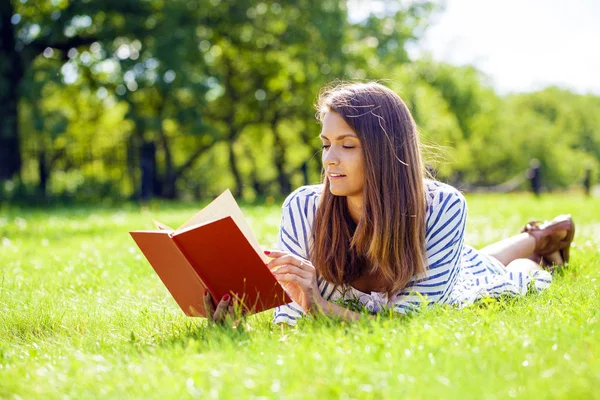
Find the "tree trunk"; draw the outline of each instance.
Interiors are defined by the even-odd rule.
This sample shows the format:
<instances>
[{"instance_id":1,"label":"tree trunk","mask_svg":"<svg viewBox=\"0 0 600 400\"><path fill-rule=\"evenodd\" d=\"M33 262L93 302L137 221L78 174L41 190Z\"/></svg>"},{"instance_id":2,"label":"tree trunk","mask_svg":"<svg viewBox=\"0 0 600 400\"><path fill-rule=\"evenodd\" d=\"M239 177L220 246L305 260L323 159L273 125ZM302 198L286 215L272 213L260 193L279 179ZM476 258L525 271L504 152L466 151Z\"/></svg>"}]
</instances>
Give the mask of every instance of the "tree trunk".
<instances>
[{"instance_id":1,"label":"tree trunk","mask_svg":"<svg viewBox=\"0 0 600 400\"><path fill-rule=\"evenodd\" d=\"M23 76L23 69L20 55L15 48L15 37L11 20L14 10L10 1L1 1L0 6L0 103L0 158L0 181L11 179L19 174L21 166L21 157L19 141L18 114L18 94L19 86Z\"/></svg>"},{"instance_id":2,"label":"tree trunk","mask_svg":"<svg viewBox=\"0 0 600 400\"><path fill-rule=\"evenodd\" d=\"M237 156L234 150L234 141L229 139L228 143L230 168L235 180L235 186L234 197L242 197L243 186L242 179L241 175L237 166Z\"/></svg>"},{"instance_id":3,"label":"tree trunk","mask_svg":"<svg viewBox=\"0 0 600 400\"><path fill-rule=\"evenodd\" d=\"M131 198L137 200L141 197L141 186L138 180L138 173L137 175L138 168L141 164L140 158L138 152L140 148L136 139L133 135L130 135L127 140L127 170L128 178L131 184L132 189L132 193Z\"/></svg>"},{"instance_id":4,"label":"tree trunk","mask_svg":"<svg viewBox=\"0 0 600 400\"><path fill-rule=\"evenodd\" d=\"M233 68L233 61L225 56L224 60L225 73L224 71L223 80L225 88L225 94L231 98L231 104L227 107L228 111L224 120L229 122L229 128L227 132L226 139L228 144L229 156L229 162L232 174L233 174L236 186L234 194L235 197L241 197L243 188L242 178L237 165L237 157L234 150L234 145L241 130L241 126L236 119L236 109L233 105L237 103L240 97L239 92L235 90L232 81L234 75Z\"/></svg>"},{"instance_id":5,"label":"tree trunk","mask_svg":"<svg viewBox=\"0 0 600 400\"><path fill-rule=\"evenodd\" d=\"M274 138L274 161L278 174L278 181L281 193L286 195L291 192L291 184L290 179L284 169L286 162L286 148L277 130L278 119L276 116L271 123L271 128Z\"/></svg>"},{"instance_id":6,"label":"tree trunk","mask_svg":"<svg viewBox=\"0 0 600 400\"><path fill-rule=\"evenodd\" d=\"M304 177L305 185L311 184L310 180L310 176L321 176L323 170L322 161L322 155L320 147L312 148L311 151L314 154L319 154L314 156L309 160L305 161L305 165L303 167L303 173ZM314 134L310 127L315 125L313 116L309 116L305 121L305 126L302 132L302 138L305 143L311 143L311 140ZM311 164L316 166L311 169ZM316 161L316 165L315 164L312 160Z\"/></svg>"},{"instance_id":7,"label":"tree trunk","mask_svg":"<svg viewBox=\"0 0 600 400\"><path fill-rule=\"evenodd\" d=\"M177 176L176 176L171 153L168 141L164 132L161 127L160 131L161 143L165 157L165 172L162 180L161 197L169 199L174 199L177 197L176 184Z\"/></svg>"},{"instance_id":8,"label":"tree trunk","mask_svg":"<svg viewBox=\"0 0 600 400\"><path fill-rule=\"evenodd\" d=\"M176 184L177 178L169 141L163 127L163 122L165 118L164 111L169 95L167 92L160 92L161 98L156 110L156 114L159 119L158 135L159 135L160 144L164 153L165 169L163 176L161 178L160 176L161 184L160 196L167 199L174 199L177 197Z\"/></svg>"},{"instance_id":9,"label":"tree trunk","mask_svg":"<svg viewBox=\"0 0 600 400\"><path fill-rule=\"evenodd\" d=\"M172 174L167 173L164 177L162 183L162 190L161 197L168 199L176 199L178 194L176 184L177 178Z\"/></svg>"},{"instance_id":10,"label":"tree trunk","mask_svg":"<svg viewBox=\"0 0 600 400\"><path fill-rule=\"evenodd\" d=\"M50 173L50 169L48 168L47 157L45 147L42 147L38 155L38 163L39 181L38 192L43 198L47 198L47 184L49 179Z\"/></svg>"},{"instance_id":11,"label":"tree trunk","mask_svg":"<svg viewBox=\"0 0 600 400\"><path fill-rule=\"evenodd\" d=\"M261 183L257 173L258 169L256 159L252 153L251 147L246 148L246 156L250 161L252 166L250 173L250 179L251 183L256 195L259 196L264 195L265 193L264 185Z\"/></svg>"},{"instance_id":12,"label":"tree trunk","mask_svg":"<svg viewBox=\"0 0 600 400\"><path fill-rule=\"evenodd\" d=\"M303 182L304 186L306 186L310 185L310 182L308 170L308 164L309 163L305 162L301 165L301 170L303 178Z\"/></svg>"},{"instance_id":13,"label":"tree trunk","mask_svg":"<svg viewBox=\"0 0 600 400\"><path fill-rule=\"evenodd\" d=\"M141 201L149 201L156 193L155 187L156 179L156 149L154 143L150 142L144 142L141 147L140 163L141 175Z\"/></svg>"}]
</instances>

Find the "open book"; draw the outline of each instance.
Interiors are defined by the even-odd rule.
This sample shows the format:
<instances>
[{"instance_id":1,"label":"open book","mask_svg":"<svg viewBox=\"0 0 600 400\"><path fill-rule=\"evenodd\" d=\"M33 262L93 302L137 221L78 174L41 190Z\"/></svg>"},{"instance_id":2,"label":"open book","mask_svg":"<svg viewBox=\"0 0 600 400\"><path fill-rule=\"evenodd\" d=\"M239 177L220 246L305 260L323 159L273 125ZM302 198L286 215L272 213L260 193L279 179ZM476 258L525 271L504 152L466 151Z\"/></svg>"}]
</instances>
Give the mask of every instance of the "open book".
<instances>
[{"instance_id":1,"label":"open book","mask_svg":"<svg viewBox=\"0 0 600 400\"><path fill-rule=\"evenodd\" d=\"M231 193L228 189L178 229L174 230L154 220L157 230L147 231L131 231L131 235L162 281L187 316L206 316L203 296L206 289L210 292L216 304L227 293L237 300L248 313L260 312L292 301L287 295L266 266L269 260L264 254Z\"/></svg>"}]
</instances>

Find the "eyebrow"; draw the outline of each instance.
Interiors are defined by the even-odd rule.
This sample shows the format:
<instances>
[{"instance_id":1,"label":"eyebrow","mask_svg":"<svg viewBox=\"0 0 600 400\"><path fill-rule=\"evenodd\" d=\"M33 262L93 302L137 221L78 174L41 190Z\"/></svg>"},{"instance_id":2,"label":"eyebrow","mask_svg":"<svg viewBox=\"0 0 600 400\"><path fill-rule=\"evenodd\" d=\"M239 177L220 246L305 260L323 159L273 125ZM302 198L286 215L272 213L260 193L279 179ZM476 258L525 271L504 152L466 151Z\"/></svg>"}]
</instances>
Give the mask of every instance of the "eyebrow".
<instances>
[{"instance_id":1,"label":"eyebrow","mask_svg":"<svg viewBox=\"0 0 600 400\"><path fill-rule=\"evenodd\" d=\"M334 139L337 140L341 140L347 137L358 139L359 138L355 135L353 134L345 134L338 137ZM329 140L331 140L325 136L326 135L321 134L320 133L319 138Z\"/></svg>"}]
</instances>

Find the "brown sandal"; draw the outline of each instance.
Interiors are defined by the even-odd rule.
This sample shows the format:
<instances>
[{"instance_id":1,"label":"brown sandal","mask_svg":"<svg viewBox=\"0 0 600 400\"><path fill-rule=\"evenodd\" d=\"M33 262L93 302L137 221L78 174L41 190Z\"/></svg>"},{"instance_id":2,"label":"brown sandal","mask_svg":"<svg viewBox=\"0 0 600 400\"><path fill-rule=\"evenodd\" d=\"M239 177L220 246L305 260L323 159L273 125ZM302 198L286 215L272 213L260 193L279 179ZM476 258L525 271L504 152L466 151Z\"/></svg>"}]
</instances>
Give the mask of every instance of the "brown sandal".
<instances>
[{"instance_id":1,"label":"brown sandal","mask_svg":"<svg viewBox=\"0 0 600 400\"><path fill-rule=\"evenodd\" d=\"M530 234L536 241L536 245L534 251L534 255L540 257L545 266L549 263L544 258L554 252L558 251L563 260L563 264L567 264L569 260L570 246L575 234L575 226L570 215L560 215L551 221L542 223L539 221L531 221L526 225L522 231ZM566 230L566 235L562 238L557 238L555 233Z\"/></svg>"}]
</instances>

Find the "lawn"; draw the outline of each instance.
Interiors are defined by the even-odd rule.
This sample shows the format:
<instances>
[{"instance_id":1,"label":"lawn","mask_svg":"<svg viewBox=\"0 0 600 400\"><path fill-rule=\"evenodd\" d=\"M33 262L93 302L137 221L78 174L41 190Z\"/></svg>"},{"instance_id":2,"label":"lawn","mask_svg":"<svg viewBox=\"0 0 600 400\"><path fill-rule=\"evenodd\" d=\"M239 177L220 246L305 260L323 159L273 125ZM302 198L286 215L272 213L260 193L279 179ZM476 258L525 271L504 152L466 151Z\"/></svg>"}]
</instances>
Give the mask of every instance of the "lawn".
<instances>
[{"instance_id":1,"label":"lawn","mask_svg":"<svg viewBox=\"0 0 600 400\"><path fill-rule=\"evenodd\" d=\"M402 398L421 399L444 398L481 399L530 398L600 398L600 200L566 195L535 199L528 195L470 195L467 243L479 247L514 233L530 218L549 218L569 211L578 225L570 268L557 276L549 290L522 298L486 301L465 309L433 307L407 317L345 323L321 319L304 321L298 328L284 330L271 324L272 311L249 317L243 330L208 326L204 320L185 317L128 235L129 230L151 228L151 217L176 226L189 218L201 205L156 203L143 211L131 204L120 207L70 207L39 210L0 207L0 398L14 399L159 398ZM274 247L280 217L279 206L243 206L248 221L265 247Z\"/></svg>"}]
</instances>

